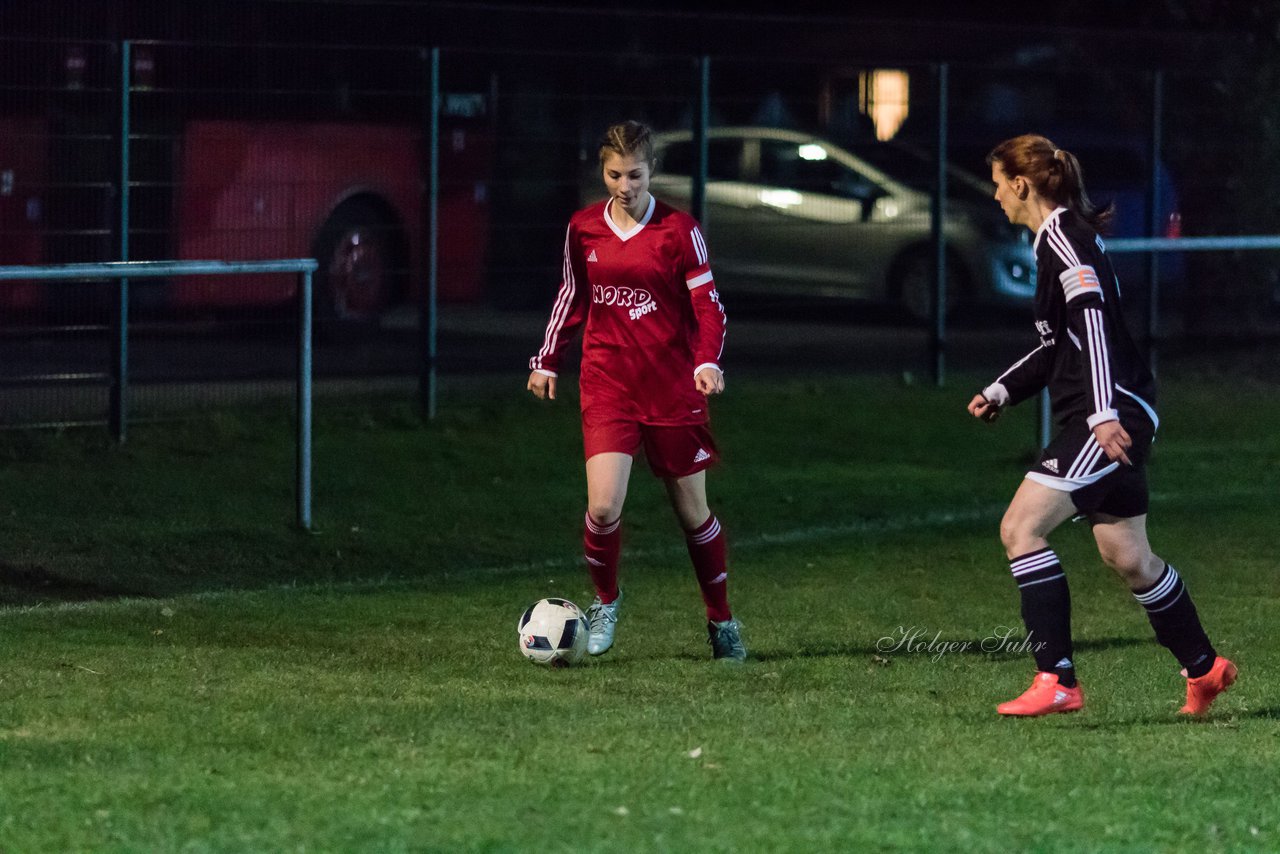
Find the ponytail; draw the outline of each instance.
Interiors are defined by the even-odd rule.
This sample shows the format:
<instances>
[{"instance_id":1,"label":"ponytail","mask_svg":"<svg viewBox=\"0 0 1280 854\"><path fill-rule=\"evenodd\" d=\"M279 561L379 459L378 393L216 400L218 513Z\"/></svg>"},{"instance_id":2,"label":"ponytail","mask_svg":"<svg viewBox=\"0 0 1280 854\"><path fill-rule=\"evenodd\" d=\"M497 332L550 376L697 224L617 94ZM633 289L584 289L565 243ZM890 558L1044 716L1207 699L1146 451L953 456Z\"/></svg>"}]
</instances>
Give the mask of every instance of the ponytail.
<instances>
[{"instance_id":1,"label":"ponytail","mask_svg":"<svg viewBox=\"0 0 1280 854\"><path fill-rule=\"evenodd\" d=\"M1092 203L1085 189L1082 170L1077 158L1068 151L1059 148L1043 136L1027 134L1007 140L994 148L986 158L988 165L998 163L1004 174L1010 178L1021 175L1029 182L1039 195L1054 204L1066 207L1089 224L1097 232L1106 233L1114 217L1114 202L1100 208Z\"/></svg>"}]
</instances>

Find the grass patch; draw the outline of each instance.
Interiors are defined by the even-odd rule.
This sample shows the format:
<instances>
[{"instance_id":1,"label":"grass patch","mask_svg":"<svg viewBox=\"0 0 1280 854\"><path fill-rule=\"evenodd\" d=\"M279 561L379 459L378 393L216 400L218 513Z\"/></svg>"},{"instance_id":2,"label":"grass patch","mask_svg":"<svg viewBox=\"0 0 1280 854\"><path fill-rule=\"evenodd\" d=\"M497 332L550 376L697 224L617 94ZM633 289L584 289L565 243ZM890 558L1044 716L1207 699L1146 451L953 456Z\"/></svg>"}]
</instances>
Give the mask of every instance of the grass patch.
<instances>
[{"instance_id":1,"label":"grass patch","mask_svg":"<svg viewBox=\"0 0 1280 854\"><path fill-rule=\"evenodd\" d=\"M858 378L808 382L740 379L714 411L726 462L712 475L712 502L730 534L732 595L753 658L738 669L710 662L693 575L660 486L638 472L627 506L623 577L628 596L615 650L578 668L555 672L527 665L515 650L515 620L526 603L544 595L591 598L578 556L583 487L574 400L547 407L513 393L502 401L458 394L444 401L439 422L424 426L395 404L317 415L315 535L291 530L291 430L286 416L248 411L191 424L137 427L123 449L92 432L0 434L0 533L5 537L0 649L0 850L732 851L759 850L1274 850L1280 846L1280 796L1275 795L1280 654L1271 638L1280 613L1271 549L1280 401L1262 380L1228 408L1215 381L1167 382L1153 467L1152 542L1185 576L1215 642L1241 665L1242 680L1204 723L1177 719L1183 684L1136 604L1099 563L1086 529L1067 525L1054 540L1071 576L1085 712L1038 721L1000 720L992 707L1026 687L1031 661L993 640L1019 616L994 527L1035 441L1031 412L1017 410L992 430L963 413L968 394ZM908 632L918 645L887 649Z\"/></svg>"}]
</instances>

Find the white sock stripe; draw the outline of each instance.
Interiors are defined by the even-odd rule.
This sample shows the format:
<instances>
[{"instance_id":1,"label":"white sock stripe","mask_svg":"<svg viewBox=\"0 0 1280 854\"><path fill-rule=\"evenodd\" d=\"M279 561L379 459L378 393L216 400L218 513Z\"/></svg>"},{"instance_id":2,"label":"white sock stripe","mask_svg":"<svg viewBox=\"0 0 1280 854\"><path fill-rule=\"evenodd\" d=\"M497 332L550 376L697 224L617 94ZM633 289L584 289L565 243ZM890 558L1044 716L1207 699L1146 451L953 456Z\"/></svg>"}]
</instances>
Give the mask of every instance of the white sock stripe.
<instances>
[{"instance_id":1,"label":"white sock stripe","mask_svg":"<svg viewBox=\"0 0 1280 854\"><path fill-rule=\"evenodd\" d=\"M1016 559L1010 563L1011 570L1015 575L1054 564L1059 562L1059 557L1051 550Z\"/></svg>"},{"instance_id":2,"label":"white sock stripe","mask_svg":"<svg viewBox=\"0 0 1280 854\"><path fill-rule=\"evenodd\" d=\"M711 541L720 534L721 528L718 519L713 518L711 527L699 535L689 537L689 541L697 545L702 545Z\"/></svg>"},{"instance_id":3,"label":"white sock stripe","mask_svg":"<svg viewBox=\"0 0 1280 854\"><path fill-rule=\"evenodd\" d=\"M1065 577L1065 573L1060 573L1046 578L1033 580L1018 584L1018 588L1023 588Z\"/></svg>"},{"instance_id":4,"label":"white sock stripe","mask_svg":"<svg viewBox=\"0 0 1280 854\"><path fill-rule=\"evenodd\" d=\"M1148 614L1159 613L1175 605L1185 593L1185 587L1181 587L1179 591L1178 595L1173 597L1170 601L1158 608L1146 608Z\"/></svg>"},{"instance_id":5,"label":"white sock stripe","mask_svg":"<svg viewBox=\"0 0 1280 854\"><path fill-rule=\"evenodd\" d=\"M587 529L592 533L598 535L608 535L614 533L620 525L620 517L613 522L605 526L601 526L595 523L588 512L585 518L585 524Z\"/></svg>"},{"instance_id":6,"label":"white sock stripe","mask_svg":"<svg viewBox=\"0 0 1280 854\"><path fill-rule=\"evenodd\" d=\"M1170 565L1160 579L1152 589L1142 594L1134 593L1134 598L1145 606L1155 603L1170 593L1177 585L1180 578L1175 570Z\"/></svg>"},{"instance_id":7,"label":"white sock stripe","mask_svg":"<svg viewBox=\"0 0 1280 854\"><path fill-rule=\"evenodd\" d=\"M1060 567L1060 563L1054 561L1045 564L1026 568L1013 571L1012 574L1016 579L1025 576L1038 572L1046 570L1056 566Z\"/></svg>"},{"instance_id":8,"label":"white sock stripe","mask_svg":"<svg viewBox=\"0 0 1280 854\"><path fill-rule=\"evenodd\" d=\"M709 584L725 583L727 580L727 572L722 572L716 577L707 582Z\"/></svg>"}]
</instances>

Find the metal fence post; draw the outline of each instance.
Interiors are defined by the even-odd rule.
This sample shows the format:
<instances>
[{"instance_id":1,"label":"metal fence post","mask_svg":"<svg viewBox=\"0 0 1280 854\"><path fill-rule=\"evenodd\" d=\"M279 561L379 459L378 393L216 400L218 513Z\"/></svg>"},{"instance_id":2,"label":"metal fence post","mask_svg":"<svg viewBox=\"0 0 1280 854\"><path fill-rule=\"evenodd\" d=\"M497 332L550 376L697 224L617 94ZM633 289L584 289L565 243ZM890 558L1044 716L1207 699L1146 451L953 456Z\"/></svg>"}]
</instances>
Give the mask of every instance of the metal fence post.
<instances>
[{"instance_id":1,"label":"metal fence post","mask_svg":"<svg viewBox=\"0 0 1280 854\"><path fill-rule=\"evenodd\" d=\"M930 353L935 384L940 388L945 382L947 276L945 223L947 199L947 177L948 74L949 68L948 63L941 63L936 67L938 124L936 143L936 186L931 205L931 237L934 253L934 294L930 343Z\"/></svg>"},{"instance_id":2,"label":"metal fence post","mask_svg":"<svg viewBox=\"0 0 1280 854\"><path fill-rule=\"evenodd\" d=\"M127 437L128 401L128 348L129 278L120 278L115 296L116 303L113 321L111 381L109 395L109 422L112 435L116 443L123 443ZM119 218L119 261L129 261L130 191L131 41L121 41L120 111Z\"/></svg>"},{"instance_id":3,"label":"metal fence post","mask_svg":"<svg viewBox=\"0 0 1280 854\"><path fill-rule=\"evenodd\" d=\"M298 301L299 345L298 351L296 477L297 525L304 530L310 531L312 526L311 509L312 485L312 340L313 336L312 321L312 272L305 271L300 274Z\"/></svg>"},{"instance_id":4,"label":"metal fence post","mask_svg":"<svg viewBox=\"0 0 1280 854\"><path fill-rule=\"evenodd\" d=\"M1050 396L1047 388L1041 390L1037 400L1037 447L1042 450L1049 445L1052 421Z\"/></svg>"},{"instance_id":5,"label":"metal fence post","mask_svg":"<svg viewBox=\"0 0 1280 854\"><path fill-rule=\"evenodd\" d=\"M427 256L426 263L427 289L420 299L420 333L423 340L419 384L420 403L427 419L435 419L437 412L437 328L438 252L439 226L438 219L439 197L440 125L440 48L432 47L428 54L428 137L426 218L427 238Z\"/></svg>"},{"instance_id":6,"label":"metal fence post","mask_svg":"<svg viewBox=\"0 0 1280 854\"><path fill-rule=\"evenodd\" d=\"M1163 71L1155 70L1152 80L1152 127L1150 141L1150 171L1148 201L1149 216L1148 235L1153 238L1162 236L1161 208L1162 202L1160 183L1161 172L1163 108L1164 94ZM1149 366L1154 373L1157 368L1159 329L1159 254L1154 252L1148 254L1146 268L1148 285L1145 341Z\"/></svg>"},{"instance_id":7,"label":"metal fence post","mask_svg":"<svg viewBox=\"0 0 1280 854\"><path fill-rule=\"evenodd\" d=\"M123 278L170 278L177 276L259 273L303 273L298 291L299 333L297 393L297 517L300 528L311 529L312 387L312 348L313 332L312 309L313 272L317 269L317 261L308 258L240 262L218 261L151 261L78 263L32 266L0 266L0 283L11 281L80 281L115 280Z\"/></svg>"},{"instance_id":8,"label":"metal fence post","mask_svg":"<svg viewBox=\"0 0 1280 854\"><path fill-rule=\"evenodd\" d=\"M693 152L693 165L690 204L690 213L700 223L704 224L706 187L708 168L708 129L710 117L709 90L710 68L710 58L704 55L696 58L695 105L692 130Z\"/></svg>"}]
</instances>

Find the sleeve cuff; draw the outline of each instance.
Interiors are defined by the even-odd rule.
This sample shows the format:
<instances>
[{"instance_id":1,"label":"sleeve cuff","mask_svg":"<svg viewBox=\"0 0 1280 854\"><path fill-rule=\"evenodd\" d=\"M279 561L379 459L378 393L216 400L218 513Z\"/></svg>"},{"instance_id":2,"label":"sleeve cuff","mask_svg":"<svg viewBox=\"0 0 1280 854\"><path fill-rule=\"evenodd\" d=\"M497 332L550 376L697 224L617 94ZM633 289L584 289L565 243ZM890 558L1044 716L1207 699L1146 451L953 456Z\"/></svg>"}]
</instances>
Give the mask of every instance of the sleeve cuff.
<instances>
[{"instance_id":1,"label":"sleeve cuff","mask_svg":"<svg viewBox=\"0 0 1280 854\"><path fill-rule=\"evenodd\" d=\"M988 401L1002 407L1008 404L1010 397L1008 390L1001 382L995 382L983 389L981 393Z\"/></svg>"},{"instance_id":2,"label":"sleeve cuff","mask_svg":"<svg viewBox=\"0 0 1280 854\"><path fill-rule=\"evenodd\" d=\"M544 369L539 368L535 368L532 372L536 373L553 378L558 378L558 373Z\"/></svg>"},{"instance_id":3,"label":"sleeve cuff","mask_svg":"<svg viewBox=\"0 0 1280 854\"><path fill-rule=\"evenodd\" d=\"M1087 422L1088 426L1091 430L1100 424L1110 421L1118 421L1118 412L1114 409L1109 409L1095 413L1087 418Z\"/></svg>"},{"instance_id":4,"label":"sleeve cuff","mask_svg":"<svg viewBox=\"0 0 1280 854\"><path fill-rule=\"evenodd\" d=\"M700 371L706 368L712 368L723 375L724 372L716 362L706 362L695 367L693 374L695 378Z\"/></svg>"}]
</instances>

